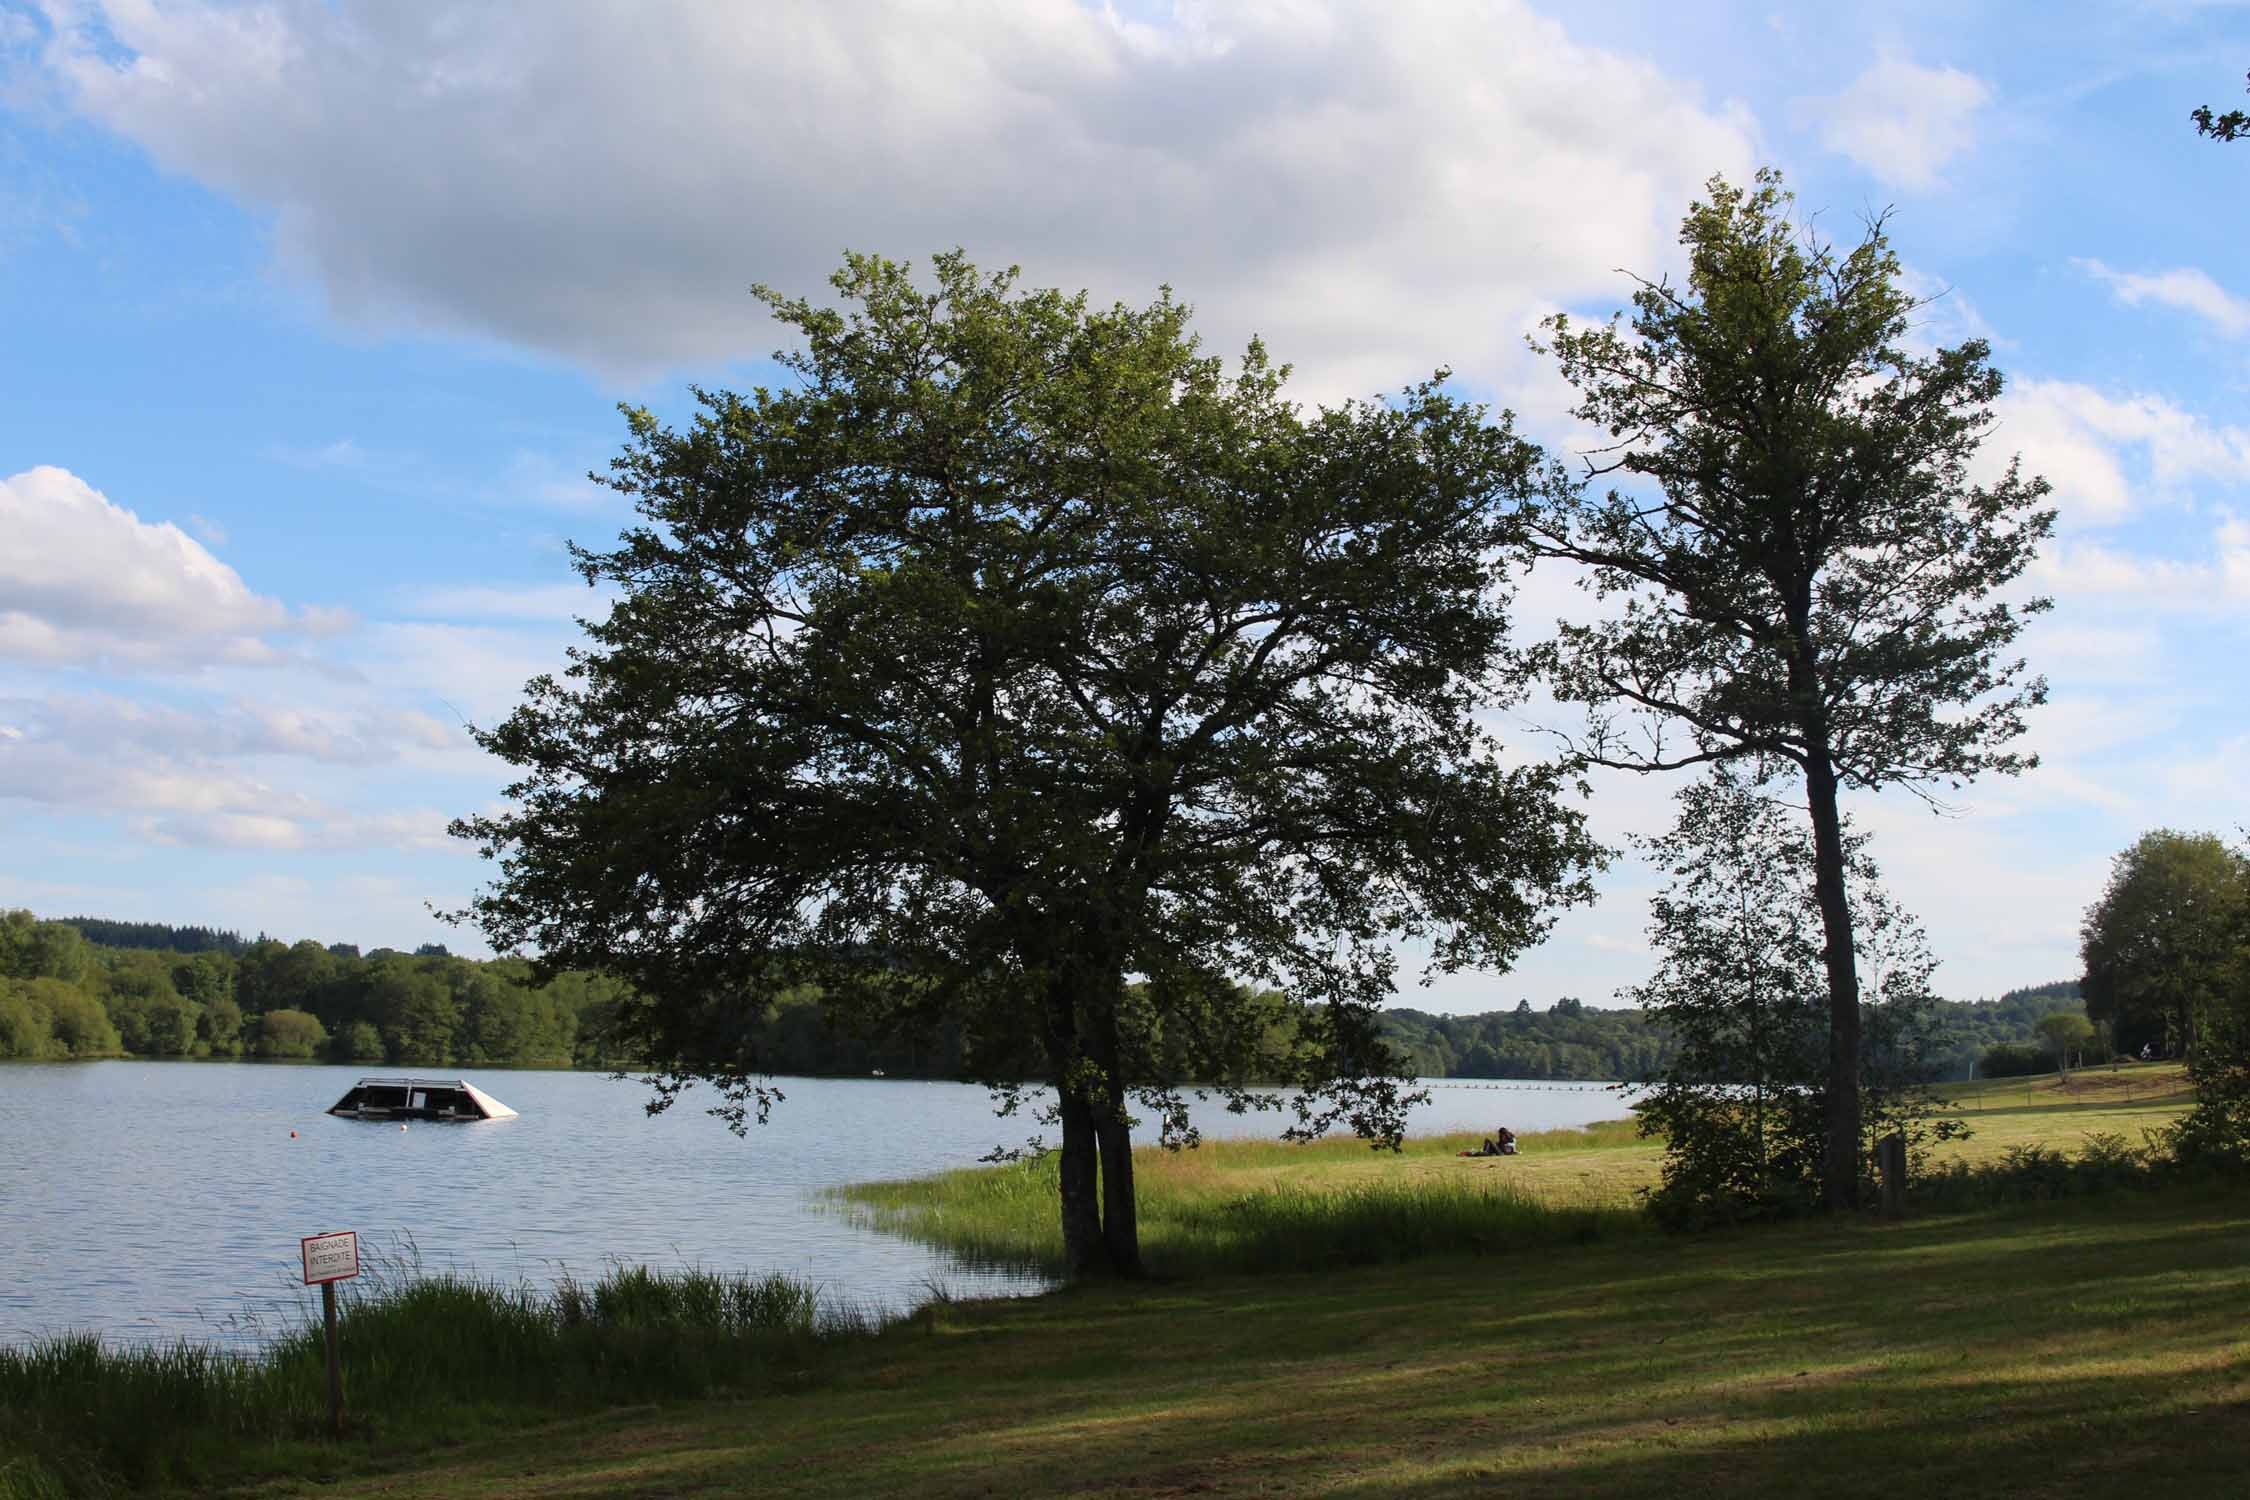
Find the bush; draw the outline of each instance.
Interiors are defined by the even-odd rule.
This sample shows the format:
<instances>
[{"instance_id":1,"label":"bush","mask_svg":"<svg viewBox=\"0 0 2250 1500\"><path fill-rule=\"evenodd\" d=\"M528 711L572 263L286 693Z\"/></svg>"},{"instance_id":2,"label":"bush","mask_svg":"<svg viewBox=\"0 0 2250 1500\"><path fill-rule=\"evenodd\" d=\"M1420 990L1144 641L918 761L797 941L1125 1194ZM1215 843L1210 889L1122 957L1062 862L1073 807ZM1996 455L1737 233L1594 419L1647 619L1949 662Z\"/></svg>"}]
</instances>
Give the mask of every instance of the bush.
<instances>
[{"instance_id":1,"label":"bush","mask_svg":"<svg viewBox=\"0 0 2250 1500\"><path fill-rule=\"evenodd\" d=\"M325 1029L317 1018L304 1011L284 1008L271 1011L259 1017L254 1027L253 1055L265 1059L308 1059L319 1055L328 1040Z\"/></svg>"},{"instance_id":2,"label":"bush","mask_svg":"<svg viewBox=\"0 0 2250 1500\"><path fill-rule=\"evenodd\" d=\"M385 1054L383 1040L376 1027L366 1021L357 1021L339 1029L334 1036L331 1049L337 1061L381 1061Z\"/></svg>"},{"instance_id":3,"label":"bush","mask_svg":"<svg viewBox=\"0 0 2250 1500\"><path fill-rule=\"evenodd\" d=\"M2038 1143L2009 1148L1999 1161L1973 1165L1957 1161L1910 1178L1907 1196L1918 1206L1939 1209L1971 1209L2127 1190L2152 1189L2176 1177L2182 1167L2161 1133L2151 1132L2137 1148L2117 1132L2088 1135L2076 1158Z\"/></svg>"},{"instance_id":4,"label":"bush","mask_svg":"<svg viewBox=\"0 0 2250 1500\"><path fill-rule=\"evenodd\" d=\"M1988 1049L1977 1063L1977 1076L1985 1079L2031 1076L2055 1071L2053 1056L2031 1043L2003 1043Z\"/></svg>"}]
</instances>

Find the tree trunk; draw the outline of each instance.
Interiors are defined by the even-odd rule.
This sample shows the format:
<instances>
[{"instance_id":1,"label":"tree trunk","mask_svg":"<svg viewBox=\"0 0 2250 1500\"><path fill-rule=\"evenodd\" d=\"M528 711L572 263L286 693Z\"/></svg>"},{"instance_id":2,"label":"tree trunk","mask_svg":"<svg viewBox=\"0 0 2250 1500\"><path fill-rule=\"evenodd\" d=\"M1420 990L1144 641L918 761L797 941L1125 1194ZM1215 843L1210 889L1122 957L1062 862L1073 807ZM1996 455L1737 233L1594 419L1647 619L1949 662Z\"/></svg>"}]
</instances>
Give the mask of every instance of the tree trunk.
<instances>
[{"instance_id":1,"label":"tree trunk","mask_svg":"<svg viewBox=\"0 0 2250 1500\"><path fill-rule=\"evenodd\" d=\"M1060 1202L1066 1269L1074 1277L1102 1270L1109 1266L1109 1253L1104 1238L1097 1179L1098 1134L1093 1102L1069 1088L1067 1067L1059 1090L1062 1143L1059 1155Z\"/></svg>"},{"instance_id":2,"label":"tree trunk","mask_svg":"<svg viewBox=\"0 0 2250 1500\"><path fill-rule=\"evenodd\" d=\"M1115 998L1123 980L1103 974L1093 982L1104 986L1090 1018L1091 1049L1103 1076L1103 1096L1095 1119L1100 1148L1103 1232L1109 1269L1119 1276L1139 1276L1143 1270L1138 1243L1134 1176Z\"/></svg>"},{"instance_id":3,"label":"tree trunk","mask_svg":"<svg viewBox=\"0 0 2250 1500\"><path fill-rule=\"evenodd\" d=\"M1110 1271L1121 1276L1140 1276L1143 1272L1137 1236L1137 1217L1129 1125L1124 1122L1122 1099L1118 1100L1114 1117L1099 1126L1102 1191L1102 1230Z\"/></svg>"},{"instance_id":4,"label":"tree trunk","mask_svg":"<svg viewBox=\"0 0 2250 1500\"><path fill-rule=\"evenodd\" d=\"M1059 1198L1066 1274L1075 1277L1105 1269L1109 1261L1103 1237L1099 1199L1096 1103L1076 1088L1083 1049L1078 1029L1079 1006L1072 988L1076 977L1066 970L1052 977L1047 1019L1049 1059L1055 1068L1062 1139L1058 1157Z\"/></svg>"},{"instance_id":5,"label":"tree trunk","mask_svg":"<svg viewBox=\"0 0 2250 1500\"><path fill-rule=\"evenodd\" d=\"M1814 829L1815 891L1824 927L1824 958L1830 1001L1830 1036L1826 1131L1822 1171L1823 1206L1830 1211L1855 1210L1859 1205L1862 1112L1859 1087L1860 1015L1855 946L1845 883L1845 855L1834 771L1825 754L1816 751L1805 764L1809 809Z\"/></svg>"}]
</instances>

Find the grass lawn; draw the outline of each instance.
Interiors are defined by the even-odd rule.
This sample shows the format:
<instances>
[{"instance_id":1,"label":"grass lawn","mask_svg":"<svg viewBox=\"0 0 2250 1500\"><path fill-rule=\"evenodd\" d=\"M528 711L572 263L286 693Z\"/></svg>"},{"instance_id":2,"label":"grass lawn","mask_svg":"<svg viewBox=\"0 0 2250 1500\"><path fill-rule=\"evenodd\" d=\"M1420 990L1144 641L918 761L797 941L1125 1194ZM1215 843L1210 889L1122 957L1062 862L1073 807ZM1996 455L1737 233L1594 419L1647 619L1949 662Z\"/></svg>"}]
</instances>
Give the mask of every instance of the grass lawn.
<instances>
[{"instance_id":1,"label":"grass lawn","mask_svg":"<svg viewBox=\"0 0 2250 1500\"><path fill-rule=\"evenodd\" d=\"M1198 1239L1202 1217L1253 1194L1406 1190L1444 1185L1517 1195L1540 1204L1597 1210L1631 1208L1638 1190L1658 1181L1662 1145L1639 1138L1632 1122L1621 1119L1584 1130L1565 1129L1526 1135L1516 1157L1462 1157L1482 1140L1476 1132L1409 1138L1400 1153L1378 1152L1350 1137L1297 1145L1272 1141L1208 1140L1191 1152L1142 1147L1134 1156L1145 1243L1159 1259L1168 1244ZM2093 1134L2118 1134L2137 1147L2146 1132L2170 1125L2193 1101L2182 1067L2174 1062L2079 1070L2066 1079L2049 1076L1946 1085L1943 1095L1971 1128L1969 1138L1933 1147L1934 1161L1996 1162L2013 1148L2038 1145L2075 1154ZM996 1260L1051 1261L1060 1249L1050 1178L1034 1171L979 1168L906 1182L862 1185L840 1195L877 1225Z\"/></svg>"},{"instance_id":2,"label":"grass lawn","mask_svg":"<svg viewBox=\"0 0 2250 1500\"><path fill-rule=\"evenodd\" d=\"M1693 1238L1624 1238L1551 1255L1421 1261L1338 1273L1091 1286L1027 1301L952 1305L844 1350L803 1393L610 1413L318 1485L282 1484L252 1493L348 1496L984 1496L1805 1496L2224 1496L2244 1493L2250 1453L2250 1194L2176 1190L1903 1222L1807 1225Z\"/></svg>"}]
</instances>

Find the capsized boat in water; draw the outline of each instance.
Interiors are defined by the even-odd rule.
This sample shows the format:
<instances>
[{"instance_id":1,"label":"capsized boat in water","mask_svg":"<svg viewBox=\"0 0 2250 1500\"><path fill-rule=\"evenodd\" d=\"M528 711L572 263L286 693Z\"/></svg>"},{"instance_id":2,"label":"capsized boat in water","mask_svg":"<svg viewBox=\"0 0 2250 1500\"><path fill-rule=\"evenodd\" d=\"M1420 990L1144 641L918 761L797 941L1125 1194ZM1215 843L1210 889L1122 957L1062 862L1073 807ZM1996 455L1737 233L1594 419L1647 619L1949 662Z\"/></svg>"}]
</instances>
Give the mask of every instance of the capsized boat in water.
<instances>
[{"instance_id":1,"label":"capsized boat in water","mask_svg":"<svg viewBox=\"0 0 2250 1500\"><path fill-rule=\"evenodd\" d=\"M463 1079L362 1078L326 1112L344 1118L390 1121L421 1120L462 1122L516 1117L517 1112Z\"/></svg>"}]
</instances>

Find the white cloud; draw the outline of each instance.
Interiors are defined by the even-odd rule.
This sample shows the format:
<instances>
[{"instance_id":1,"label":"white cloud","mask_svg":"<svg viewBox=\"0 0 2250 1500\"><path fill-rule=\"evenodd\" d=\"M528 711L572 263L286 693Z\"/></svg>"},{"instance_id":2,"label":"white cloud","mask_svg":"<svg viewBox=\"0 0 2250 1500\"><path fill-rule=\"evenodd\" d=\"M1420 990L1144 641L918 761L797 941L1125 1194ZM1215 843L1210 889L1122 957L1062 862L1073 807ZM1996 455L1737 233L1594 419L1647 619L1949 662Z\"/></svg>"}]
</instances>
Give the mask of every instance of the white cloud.
<instances>
[{"instance_id":1,"label":"white cloud","mask_svg":"<svg viewBox=\"0 0 2250 1500\"><path fill-rule=\"evenodd\" d=\"M137 813L199 815L254 812L299 817L316 813L317 805L303 794L276 788L253 776L196 758L153 753L131 746L98 747L46 737L27 737L0 745L0 797L109 814Z\"/></svg>"},{"instance_id":2,"label":"white cloud","mask_svg":"<svg viewBox=\"0 0 2250 1500\"><path fill-rule=\"evenodd\" d=\"M445 814L425 807L361 811L336 806L299 786L279 784L221 756L166 752L128 741L103 743L38 734L0 740L0 801L12 800L60 811L123 819L126 834L142 843L284 852L390 849L426 850L446 847Z\"/></svg>"},{"instance_id":3,"label":"white cloud","mask_svg":"<svg viewBox=\"0 0 2250 1500\"><path fill-rule=\"evenodd\" d=\"M2250 429L2215 425L2161 396L2143 393L2115 397L2075 382L2030 380L2012 383L1996 407L1999 420L1980 455L1982 478L1991 479L2012 454L2021 454L2025 471L2048 478L2065 527L2113 525L2155 502L2176 502L2196 483L2215 480L2237 485L2250 480Z\"/></svg>"},{"instance_id":4,"label":"white cloud","mask_svg":"<svg viewBox=\"0 0 2250 1500\"><path fill-rule=\"evenodd\" d=\"M596 483L584 469L570 469L546 454L520 450L511 455L506 471L489 487L495 504L529 504L583 514L623 511L630 503L618 492Z\"/></svg>"},{"instance_id":5,"label":"white cloud","mask_svg":"<svg viewBox=\"0 0 2250 1500\"><path fill-rule=\"evenodd\" d=\"M2250 614L2250 527L2232 516L2224 518L2211 532L2211 550L2207 556L2184 558L2155 556L2082 541L2066 541L2049 548L2035 563L2029 574L2035 585L2059 597L2112 600L2157 613L2210 616Z\"/></svg>"},{"instance_id":6,"label":"white cloud","mask_svg":"<svg viewBox=\"0 0 2250 1500\"><path fill-rule=\"evenodd\" d=\"M466 747L466 735L423 712L391 710L338 712L242 699L184 707L107 694L58 694L42 699L0 699L0 736L31 739L75 747L74 754L98 754L128 747L168 756L216 759L283 757L339 766L368 766L394 762L413 750L451 750Z\"/></svg>"},{"instance_id":7,"label":"white cloud","mask_svg":"<svg viewBox=\"0 0 2250 1500\"><path fill-rule=\"evenodd\" d=\"M1893 54L1881 57L1838 95L1801 102L1801 108L1816 120L1824 146L1860 164L1889 187L1924 193L1937 187L1945 166L1973 145L1979 117L1992 100L1992 91L1982 79L1950 67L1927 68Z\"/></svg>"},{"instance_id":8,"label":"white cloud","mask_svg":"<svg viewBox=\"0 0 2250 1500\"><path fill-rule=\"evenodd\" d=\"M2145 302L2186 312L2203 319L2215 331L2229 338L2250 334L2250 302L2228 293L2201 269L2183 268L2153 273L2129 273L2113 271L2099 260L2073 258L2072 263L2107 284L2125 305L2138 307Z\"/></svg>"},{"instance_id":9,"label":"white cloud","mask_svg":"<svg viewBox=\"0 0 2250 1500\"><path fill-rule=\"evenodd\" d=\"M428 852L456 848L446 831L448 814L429 808L367 816L335 814L307 819L255 812L216 812L133 819L128 826L134 836L148 843L209 849L256 850L279 853L382 849Z\"/></svg>"},{"instance_id":10,"label":"white cloud","mask_svg":"<svg viewBox=\"0 0 2250 1500\"><path fill-rule=\"evenodd\" d=\"M524 685L533 677L563 670L566 647L581 641L578 631L567 625L547 625L526 614L517 621L477 624L404 620L375 622L351 639L350 660L383 683L396 685L395 703L411 697L427 712L451 724L463 719L490 726L520 701ZM587 590L583 613L601 613L590 605L600 597Z\"/></svg>"},{"instance_id":11,"label":"white cloud","mask_svg":"<svg viewBox=\"0 0 2250 1500\"><path fill-rule=\"evenodd\" d=\"M170 522L146 523L65 469L41 465L0 481L0 532L9 542L0 552L0 656L54 666L98 663L127 668L268 664L284 658L264 637L283 632L336 630L347 619L330 610L292 614L279 601L253 593L236 573Z\"/></svg>"},{"instance_id":12,"label":"white cloud","mask_svg":"<svg viewBox=\"0 0 2250 1500\"><path fill-rule=\"evenodd\" d=\"M987 262L1022 261L1029 280L1142 301L1163 281L1206 310L1202 331L1224 353L1258 331L1305 373L1307 394L1372 393L1420 376L1440 356L1470 370L1507 363L1526 310L1615 289L1610 267L1664 269L1684 202L1713 170L1744 175L1754 159L1751 125L1647 64L1581 45L1521 3L1177 5L1161 26L1123 21L1106 7L983 0L953 6L782 0L749 9L685 1L509 0L468 9L438 0L279 0L257 6L105 0L56 12L48 72L75 109L146 148L161 163L272 215L280 257L320 287L338 316L375 328L408 323L491 337L615 371L764 355L778 339L746 288L817 291L845 246L918 257L959 243ZM1588 130L1587 99L1635 129Z\"/></svg>"},{"instance_id":13,"label":"white cloud","mask_svg":"<svg viewBox=\"0 0 2250 1500\"><path fill-rule=\"evenodd\" d=\"M579 618L597 618L606 615L616 596L613 591L594 589L581 582L511 587L488 585L457 585L410 590L402 598L403 612L417 617L446 620L513 620L567 623Z\"/></svg>"}]
</instances>

